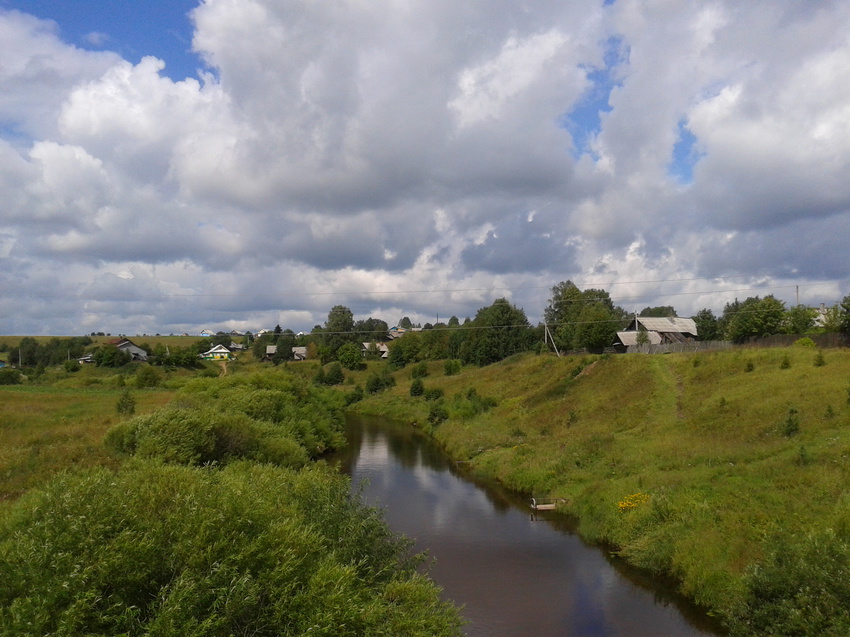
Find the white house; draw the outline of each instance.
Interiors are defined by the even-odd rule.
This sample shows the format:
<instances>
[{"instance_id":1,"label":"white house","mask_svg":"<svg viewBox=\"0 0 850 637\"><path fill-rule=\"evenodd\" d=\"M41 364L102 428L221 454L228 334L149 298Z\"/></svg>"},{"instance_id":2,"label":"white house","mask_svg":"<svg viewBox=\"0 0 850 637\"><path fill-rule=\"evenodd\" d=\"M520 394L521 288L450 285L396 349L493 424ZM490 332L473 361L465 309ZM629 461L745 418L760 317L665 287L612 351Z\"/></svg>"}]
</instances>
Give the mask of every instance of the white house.
<instances>
[{"instance_id":1,"label":"white house","mask_svg":"<svg viewBox=\"0 0 850 637\"><path fill-rule=\"evenodd\" d=\"M205 360L227 360L231 359L231 353L229 349L223 345L220 344L205 352L199 355Z\"/></svg>"}]
</instances>

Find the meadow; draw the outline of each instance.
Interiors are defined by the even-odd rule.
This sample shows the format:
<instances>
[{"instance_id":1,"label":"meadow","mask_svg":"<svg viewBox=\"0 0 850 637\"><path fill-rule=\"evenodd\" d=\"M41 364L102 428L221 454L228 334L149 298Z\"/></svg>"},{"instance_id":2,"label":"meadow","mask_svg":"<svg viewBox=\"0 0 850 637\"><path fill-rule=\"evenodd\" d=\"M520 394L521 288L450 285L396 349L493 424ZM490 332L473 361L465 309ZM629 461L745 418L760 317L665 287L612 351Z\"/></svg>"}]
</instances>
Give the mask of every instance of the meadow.
<instances>
[{"instance_id":1,"label":"meadow","mask_svg":"<svg viewBox=\"0 0 850 637\"><path fill-rule=\"evenodd\" d=\"M391 372L395 385L373 393L359 391L388 369L383 361L370 361L321 395L341 406L364 394L346 408L407 421L435 439L470 472L531 496L562 498L561 513L573 517L581 536L606 548L614 558L678 582L679 590L721 620L733 635L850 635L850 455L850 350L798 346L688 354L595 356L518 355L491 366L460 368L443 360L419 363ZM117 371L87 367L74 374L51 368L36 382L0 388L0 492L4 511L25 493L51 484L57 475L99 467L120 472L127 458L116 450L167 454L171 438L144 440L134 422L153 430L172 420L156 414L188 391L237 406L252 417L261 417L255 395L275 378L288 378L291 386L310 387L319 367L317 361L264 365L245 354L225 367L211 363L198 370L162 370L157 388L135 388L135 367ZM305 415L286 430L316 453L327 444L304 436ZM137 404L132 420L116 412L117 400L130 388ZM217 433L214 416L204 435L233 434L232 422ZM199 430L193 419L182 419L184 431ZM268 428L248 428L252 435L268 436ZM251 452L259 459L269 446ZM113 447L103 443L112 430ZM205 453L220 448L213 440ZM278 450L280 459L296 457Z\"/></svg>"}]
</instances>

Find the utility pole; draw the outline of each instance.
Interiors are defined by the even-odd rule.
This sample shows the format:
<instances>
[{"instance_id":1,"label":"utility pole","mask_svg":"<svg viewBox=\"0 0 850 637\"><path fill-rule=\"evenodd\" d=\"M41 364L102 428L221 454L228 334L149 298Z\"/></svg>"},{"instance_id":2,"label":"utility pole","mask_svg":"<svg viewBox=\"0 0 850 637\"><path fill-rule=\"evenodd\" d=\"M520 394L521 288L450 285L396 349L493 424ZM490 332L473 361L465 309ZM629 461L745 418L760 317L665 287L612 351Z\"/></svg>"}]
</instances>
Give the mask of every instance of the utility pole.
<instances>
[{"instance_id":1,"label":"utility pole","mask_svg":"<svg viewBox=\"0 0 850 637\"><path fill-rule=\"evenodd\" d=\"M556 353L559 358L561 357L560 353L548 328L548 324L544 321L544 342L546 342L546 337L550 340L554 349Z\"/></svg>"}]
</instances>

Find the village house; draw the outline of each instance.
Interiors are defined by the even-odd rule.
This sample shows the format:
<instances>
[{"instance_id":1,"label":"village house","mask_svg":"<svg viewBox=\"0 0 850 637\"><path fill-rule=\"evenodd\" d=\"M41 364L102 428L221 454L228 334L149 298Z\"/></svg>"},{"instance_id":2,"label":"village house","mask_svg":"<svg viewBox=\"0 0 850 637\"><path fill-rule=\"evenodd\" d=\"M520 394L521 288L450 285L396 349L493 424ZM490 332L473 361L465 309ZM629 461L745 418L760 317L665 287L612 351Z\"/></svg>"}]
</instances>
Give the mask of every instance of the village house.
<instances>
[{"instance_id":1,"label":"village house","mask_svg":"<svg viewBox=\"0 0 850 637\"><path fill-rule=\"evenodd\" d=\"M379 342L375 343L365 342L361 344L361 352L364 358L370 355L371 348L374 347L376 352L381 359L387 359L389 354L389 349L386 343Z\"/></svg>"},{"instance_id":2,"label":"village house","mask_svg":"<svg viewBox=\"0 0 850 637\"><path fill-rule=\"evenodd\" d=\"M220 360L229 360L233 357L231 351L223 345L220 344L205 352L199 355L202 359L207 360L219 361Z\"/></svg>"},{"instance_id":3,"label":"village house","mask_svg":"<svg viewBox=\"0 0 850 637\"><path fill-rule=\"evenodd\" d=\"M146 362L148 357L147 351L139 347L129 340L125 338L115 339L108 343L116 347L120 350L129 353L133 361Z\"/></svg>"},{"instance_id":4,"label":"village house","mask_svg":"<svg viewBox=\"0 0 850 637\"><path fill-rule=\"evenodd\" d=\"M697 328L693 319L676 317L641 317L635 316L625 331L618 331L613 343L614 347L628 347L638 345L641 333L645 333L645 344L656 345L678 343L688 343L697 339Z\"/></svg>"}]
</instances>

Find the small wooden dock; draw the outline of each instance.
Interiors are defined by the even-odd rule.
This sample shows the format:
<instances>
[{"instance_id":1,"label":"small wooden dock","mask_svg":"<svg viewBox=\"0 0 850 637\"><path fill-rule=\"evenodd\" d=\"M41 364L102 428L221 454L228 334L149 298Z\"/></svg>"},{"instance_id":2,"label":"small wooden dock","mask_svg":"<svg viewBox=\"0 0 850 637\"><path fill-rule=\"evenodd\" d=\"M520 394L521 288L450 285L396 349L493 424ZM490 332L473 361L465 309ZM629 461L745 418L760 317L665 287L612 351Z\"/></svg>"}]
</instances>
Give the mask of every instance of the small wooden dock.
<instances>
[{"instance_id":1,"label":"small wooden dock","mask_svg":"<svg viewBox=\"0 0 850 637\"><path fill-rule=\"evenodd\" d=\"M531 500L531 507L534 512L543 511L552 511L556 510L558 505L566 502L565 498L533 498Z\"/></svg>"}]
</instances>

